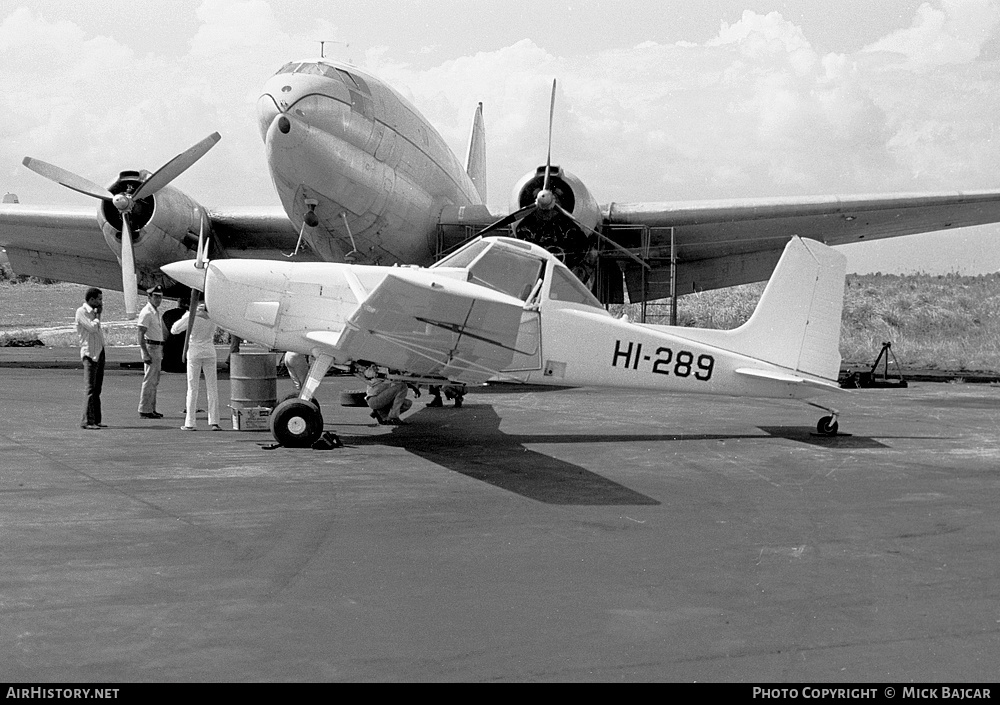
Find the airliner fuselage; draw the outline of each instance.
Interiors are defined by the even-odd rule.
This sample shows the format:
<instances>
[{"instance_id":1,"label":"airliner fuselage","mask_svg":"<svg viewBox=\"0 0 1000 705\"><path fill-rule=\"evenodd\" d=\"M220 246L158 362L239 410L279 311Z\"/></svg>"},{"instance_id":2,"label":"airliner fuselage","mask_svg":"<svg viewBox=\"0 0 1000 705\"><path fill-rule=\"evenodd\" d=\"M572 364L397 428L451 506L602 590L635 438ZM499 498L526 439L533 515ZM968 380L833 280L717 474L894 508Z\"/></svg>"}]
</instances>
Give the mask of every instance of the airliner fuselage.
<instances>
[{"instance_id":1,"label":"airliner fuselage","mask_svg":"<svg viewBox=\"0 0 1000 705\"><path fill-rule=\"evenodd\" d=\"M323 260L378 264L409 263L429 265L437 252L436 227L444 207L483 206L474 182L439 134L403 96L382 81L353 67L324 60L286 63L265 85L258 103L258 117L272 179L285 211L304 240Z\"/></svg>"}]
</instances>

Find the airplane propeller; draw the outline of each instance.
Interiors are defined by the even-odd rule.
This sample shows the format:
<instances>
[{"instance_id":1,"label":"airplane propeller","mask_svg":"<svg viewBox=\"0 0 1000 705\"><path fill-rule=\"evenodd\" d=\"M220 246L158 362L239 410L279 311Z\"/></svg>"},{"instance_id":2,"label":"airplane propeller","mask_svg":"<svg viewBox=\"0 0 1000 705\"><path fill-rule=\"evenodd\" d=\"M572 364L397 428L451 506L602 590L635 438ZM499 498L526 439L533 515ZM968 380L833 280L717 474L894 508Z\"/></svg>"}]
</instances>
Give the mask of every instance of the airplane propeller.
<instances>
[{"instance_id":1,"label":"airplane propeller","mask_svg":"<svg viewBox=\"0 0 1000 705\"><path fill-rule=\"evenodd\" d=\"M478 234L482 235L506 227L515 222L521 220L533 212L553 213L558 212L583 231L594 235L599 239L636 261L648 270L651 266L617 243L595 229L584 224L559 204L550 186L552 133L554 117L554 109L556 93L556 80L554 79L551 93L548 140L548 150L542 188L536 195L535 202L520 209L489 225Z\"/></svg>"},{"instance_id":2,"label":"airplane propeller","mask_svg":"<svg viewBox=\"0 0 1000 705\"><path fill-rule=\"evenodd\" d=\"M554 108L556 93L556 79L553 79L550 106L548 142L548 151L542 188L536 195L534 203L528 205L489 225L478 234L485 235L492 231L504 228L536 211L550 212L558 205L554 195L550 188L551 156L552 133L554 117ZM570 215L571 220L578 221ZM560 209L565 214L565 210Z\"/></svg>"},{"instance_id":3,"label":"airplane propeller","mask_svg":"<svg viewBox=\"0 0 1000 705\"><path fill-rule=\"evenodd\" d=\"M129 318L134 318L136 314L138 288L133 249L133 235L130 214L138 201L159 191L196 162L221 139L221 134L215 132L169 161L143 181L135 191L127 190L117 194L65 169L31 157L25 157L22 163L28 168L46 178L85 195L112 203L122 216L122 254L121 258L123 291L125 298L126 313Z\"/></svg>"}]
</instances>

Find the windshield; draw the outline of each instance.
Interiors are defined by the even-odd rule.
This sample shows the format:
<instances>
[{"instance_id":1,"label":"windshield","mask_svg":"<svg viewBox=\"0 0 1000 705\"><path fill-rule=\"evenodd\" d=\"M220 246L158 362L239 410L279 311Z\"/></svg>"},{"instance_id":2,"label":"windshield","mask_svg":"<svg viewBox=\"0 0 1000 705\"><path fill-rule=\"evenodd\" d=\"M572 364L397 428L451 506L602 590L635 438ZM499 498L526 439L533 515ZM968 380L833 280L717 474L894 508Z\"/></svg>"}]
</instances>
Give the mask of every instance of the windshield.
<instances>
[{"instance_id":1,"label":"windshield","mask_svg":"<svg viewBox=\"0 0 1000 705\"><path fill-rule=\"evenodd\" d=\"M545 259L531 252L530 247L521 251L519 243L485 240L481 240L472 243L435 264L434 267L467 268L469 272L469 281L521 299L525 301L537 282L544 274Z\"/></svg>"},{"instance_id":2,"label":"windshield","mask_svg":"<svg viewBox=\"0 0 1000 705\"><path fill-rule=\"evenodd\" d=\"M451 267L462 268L466 267L484 250L488 247L490 243L483 240L472 243L436 263L434 267Z\"/></svg>"},{"instance_id":3,"label":"windshield","mask_svg":"<svg viewBox=\"0 0 1000 705\"><path fill-rule=\"evenodd\" d=\"M534 255L496 246L474 263L471 269L471 281L492 288L520 299L525 300L542 274L544 262Z\"/></svg>"},{"instance_id":4,"label":"windshield","mask_svg":"<svg viewBox=\"0 0 1000 705\"><path fill-rule=\"evenodd\" d=\"M599 301L583 283L565 267L559 266L554 269L549 297L552 300L582 304L603 309L603 307Z\"/></svg>"}]
</instances>

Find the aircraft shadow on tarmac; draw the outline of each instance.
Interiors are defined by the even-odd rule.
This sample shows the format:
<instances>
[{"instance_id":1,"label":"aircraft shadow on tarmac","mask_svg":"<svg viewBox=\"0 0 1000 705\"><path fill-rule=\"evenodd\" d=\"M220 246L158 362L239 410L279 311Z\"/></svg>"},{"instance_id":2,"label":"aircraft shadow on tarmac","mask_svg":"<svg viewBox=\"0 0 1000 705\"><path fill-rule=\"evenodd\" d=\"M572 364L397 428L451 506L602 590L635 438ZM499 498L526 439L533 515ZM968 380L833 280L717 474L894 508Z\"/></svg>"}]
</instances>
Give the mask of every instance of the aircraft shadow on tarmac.
<instances>
[{"instance_id":1,"label":"aircraft shadow on tarmac","mask_svg":"<svg viewBox=\"0 0 1000 705\"><path fill-rule=\"evenodd\" d=\"M833 436L818 435L813 427L769 427L759 426L758 428L771 436L799 442L821 447L851 449L868 449L889 448L884 444L879 442L870 437L841 434Z\"/></svg>"},{"instance_id":2,"label":"aircraft shadow on tarmac","mask_svg":"<svg viewBox=\"0 0 1000 705\"><path fill-rule=\"evenodd\" d=\"M537 436L507 434L500 430L500 418L490 404L466 404L460 411L449 407L433 410L422 410L407 417L408 425L393 428L389 434L344 438L349 445L380 445L398 447L450 470L543 503L569 505L660 505L658 501L576 465L527 448L524 443L569 442L604 442L607 437L582 435Z\"/></svg>"},{"instance_id":3,"label":"aircraft shadow on tarmac","mask_svg":"<svg viewBox=\"0 0 1000 705\"><path fill-rule=\"evenodd\" d=\"M544 503L574 505L656 505L660 502L572 463L529 449L526 444L626 443L695 440L763 439L759 434L511 434L500 431L501 419L490 404L466 404L461 411L447 407L435 410L422 410L409 416L407 425L393 428L390 433L374 436L361 436L345 439L351 445L376 444L402 448L416 455L455 472ZM810 427L759 427L770 436L830 448L889 448L869 437L842 434L835 437L819 436Z\"/></svg>"}]
</instances>

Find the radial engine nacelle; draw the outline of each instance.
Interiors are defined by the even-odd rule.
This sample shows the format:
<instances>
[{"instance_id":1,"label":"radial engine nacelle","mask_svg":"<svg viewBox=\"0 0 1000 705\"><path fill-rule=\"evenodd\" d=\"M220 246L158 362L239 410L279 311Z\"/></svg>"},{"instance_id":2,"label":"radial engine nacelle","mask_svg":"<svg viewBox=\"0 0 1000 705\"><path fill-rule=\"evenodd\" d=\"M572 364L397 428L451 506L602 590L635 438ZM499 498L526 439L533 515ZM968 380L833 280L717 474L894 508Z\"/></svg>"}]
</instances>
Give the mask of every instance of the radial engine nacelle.
<instances>
[{"instance_id":1,"label":"radial engine nacelle","mask_svg":"<svg viewBox=\"0 0 1000 705\"><path fill-rule=\"evenodd\" d=\"M512 214L525 209L531 209L515 226L516 236L544 247L558 256L572 268L576 267L596 245L594 233L601 222L602 216L598 202L579 178L557 166L550 166L548 194L544 193L546 166L542 165L535 170L524 175L515 185L511 198Z\"/></svg>"},{"instance_id":2,"label":"radial engine nacelle","mask_svg":"<svg viewBox=\"0 0 1000 705\"><path fill-rule=\"evenodd\" d=\"M130 215L133 232L133 248L140 290L156 283L163 285L169 296L171 281L163 276L159 268L164 264L189 257L197 245L200 223L210 223L206 209L189 196L173 186L168 185L161 188L154 194L136 201ZM118 258L122 257L122 214L111 201L103 201L98 210L97 218L106 242ZM149 175L147 171L124 171L107 189L114 194L136 190Z\"/></svg>"}]
</instances>

